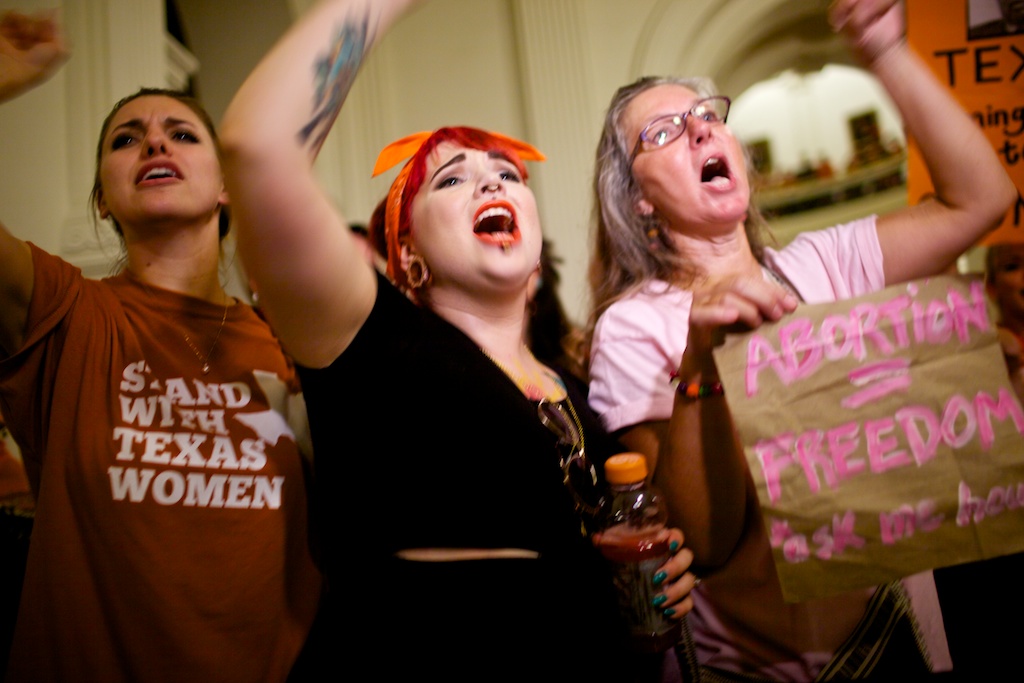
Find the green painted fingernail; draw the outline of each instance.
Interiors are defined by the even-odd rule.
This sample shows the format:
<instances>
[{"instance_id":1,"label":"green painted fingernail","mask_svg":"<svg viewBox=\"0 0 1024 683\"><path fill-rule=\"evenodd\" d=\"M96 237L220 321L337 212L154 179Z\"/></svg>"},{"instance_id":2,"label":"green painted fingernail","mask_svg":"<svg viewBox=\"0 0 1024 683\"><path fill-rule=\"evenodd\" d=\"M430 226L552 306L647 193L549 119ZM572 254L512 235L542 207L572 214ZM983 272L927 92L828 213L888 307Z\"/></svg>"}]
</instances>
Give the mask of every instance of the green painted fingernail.
<instances>
[{"instance_id":1,"label":"green painted fingernail","mask_svg":"<svg viewBox=\"0 0 1024 683\"><path fill-rule=\"evenodd\" d=\"M660 585L667 577L667 573L664 571L660 571L653 576L652 580L654 585Z\"/></svg>"},{"instance_id":2,"label":"green painted fingernail","mask_svg":"<svg viewBox=\"0 0 1024 683\"><path fill-rule=\"evenodd\" d=\"M671 552L673 552L673 553L679 549L680 545L678 541L674 540L670 542L670 546L669 547Z\"/></svg>"},{"instance_id":3,"label":"green painted fingernail","mask_svg":"<svg viewBox=\"0 0 1024 683\"><path fill-rule=\"evenodd\" d=\"M664 603L668 597L662 594L655 597L652 601L653 606L657 607Z\"/></svg>"},{"instance_id":4,"label":"green painted fingernail","mask_svg":"<svg viewBox=\"0 0 1024 683\"><path fill-rule=\"evenodd\" d=\"M663 611L664 615L668 617L672 616L675 614L675 610L671 608L668 608Z\"/></svg>"}]
</instances>

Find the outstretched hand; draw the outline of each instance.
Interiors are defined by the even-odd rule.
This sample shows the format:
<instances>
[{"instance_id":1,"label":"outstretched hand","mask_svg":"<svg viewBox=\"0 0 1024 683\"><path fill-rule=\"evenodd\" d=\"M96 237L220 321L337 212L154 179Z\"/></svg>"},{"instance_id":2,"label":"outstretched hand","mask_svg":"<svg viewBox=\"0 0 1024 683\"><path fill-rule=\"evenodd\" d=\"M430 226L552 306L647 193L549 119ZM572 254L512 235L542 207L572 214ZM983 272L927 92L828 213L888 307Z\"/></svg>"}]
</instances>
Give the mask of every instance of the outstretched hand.
<instances>
[{"instance_id":1,"label":"outstretched hand","mask_svg":"<svg viewBox=\"0 0 1024 683\"><path fill-rule=\"evenodd\" d=\"M829 21L834 30L842 32L857 58L866 66L871 66L890 50L903 43L905 33L905 20L903 3L896 0L834 0L829 8Z\"/></svg>"},{"instance_id":2,"label":"outstretched hand","mask_svg":"<svg viewBox=\"0 0 1024 683\"><path fill-rule=\"evenodd\" d=\"M22 92L44 81L54 74L67 59L70 53L55 11L29 15L9 10L0 17L0 102L13 98Z\"/></svg>"}]
</instances>

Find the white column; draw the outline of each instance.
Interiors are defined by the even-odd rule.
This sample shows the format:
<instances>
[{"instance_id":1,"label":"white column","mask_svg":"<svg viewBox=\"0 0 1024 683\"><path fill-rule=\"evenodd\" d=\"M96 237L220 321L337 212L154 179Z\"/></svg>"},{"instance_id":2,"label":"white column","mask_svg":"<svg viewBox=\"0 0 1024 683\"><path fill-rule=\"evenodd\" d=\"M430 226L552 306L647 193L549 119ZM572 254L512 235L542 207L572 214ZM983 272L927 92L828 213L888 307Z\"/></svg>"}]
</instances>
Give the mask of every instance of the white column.
<instances>
[{"instance_id":1,"label":"white column","mask_svg":"<svg viewBox=\"0 0 1024 683\"><path fill-rule=\"evenodd\" d=\"M582 323L587 304L586 272L591 204L589 191L599 124L590 108L592 82L581 27L580 0L512 0L521 59L522 93L529 136L526 141L538 147L549 160L532 168L531 182L538 199L545 236L553 243L556 254L566 257L562 269L561 297L569 315Z\"/></svg>"},{"instance_id":2,"label":"white column","mask_svg":"<svg viewBox=\"0 0 1024 683\"><path fill-rule=\"evenodd\" d=\"M66 0L63 7L64 21L72 46L72 58L65 67L67 213L60 238L60 255L82 268L86 275L97 277L107 275L113 262L119 257L120 246L108 224L100 223L95 230L91 208L87 203L95 171L96 148L101 124L115 101L143 87L169 87L168 44L165 39L165 13L163 0Z\"/></svg>"}]
</instances>

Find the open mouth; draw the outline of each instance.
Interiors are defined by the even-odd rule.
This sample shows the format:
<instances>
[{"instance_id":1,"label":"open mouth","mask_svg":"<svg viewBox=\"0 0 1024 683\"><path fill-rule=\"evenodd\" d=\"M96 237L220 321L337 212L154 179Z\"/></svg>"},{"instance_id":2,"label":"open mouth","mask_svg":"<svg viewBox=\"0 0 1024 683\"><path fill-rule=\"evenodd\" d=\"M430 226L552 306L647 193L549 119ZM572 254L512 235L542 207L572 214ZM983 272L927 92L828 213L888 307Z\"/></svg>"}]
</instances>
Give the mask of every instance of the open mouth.
<instances>
[{"instance_id":1,"label":"open mouth","mask_svg":"<svg viewBox=\"0 0 1024 683\"><path fill-rule=\"evenodd\" d=\"M706 160L701 170L701 183L708 183L719 179L726 181L730 179L729 167L724 159L717 157L711 157Z\"/></svg>"},{"instance_id":2,"label":"open mouth","mask_svg":"<svg viewBox=\"0 0 1024 683\"><path fill-rule=\"evenodd\" d=\"M165 165L159 165L144 170L136 180L137 184L149 181L153 181L178 178L179 174L175 168Z\"/></svg>"},{"instance_id":3,"label":"open mouth","mask_svg":"<svg viewBox=\"0 0 1024 683\"><path fill-rule=\"evenodd\" d=\"M491 202L481 207L474 220L474 234L482 241L499 246L506 251L521 238L512 208L503 202Z\"/></svg>"}]
</instances>

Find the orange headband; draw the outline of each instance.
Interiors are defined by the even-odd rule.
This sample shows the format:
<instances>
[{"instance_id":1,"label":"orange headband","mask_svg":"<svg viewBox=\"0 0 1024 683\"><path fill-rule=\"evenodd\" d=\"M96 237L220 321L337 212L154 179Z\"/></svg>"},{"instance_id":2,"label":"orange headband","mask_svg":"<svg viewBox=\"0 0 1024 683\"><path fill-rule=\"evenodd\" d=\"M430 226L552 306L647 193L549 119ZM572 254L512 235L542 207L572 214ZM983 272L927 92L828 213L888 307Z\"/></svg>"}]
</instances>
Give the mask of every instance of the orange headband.
<instances>
[{"instance_id":1,"label":"orange headband","mask_svg":"<svg viewBox=\"0 0 1024 683\"><path fill-rule=\"evenodd\" d=\"M436 131L421 131L396 140L384 147L380 153L373 169L372 178L391 168L403 160L414 156L422 146ZM546 158L541 152L531 145L513 138L489 131L485 131L491 136L504 142L514 149L523 160L538 161L544 161Z\"/></svg>"},{"instance_id":2,"label":"orange headband","mask_svg":"<svg viewBox=\"0 0 1024 683\"><path fill-rule=\"evenodd\" d=\"M392 281L404 288L404 274L399 274L398 264L400 251L398 230L403 196L412 167L411 160L436 131L422 131L401 138L385 146L380 153L374 167L372 176L374 177L393 167L404 159L410 158L410 162L405 165L392 183L386 200L385 217L385 236L388 252L387 274ZM490 136L503 142L511 147L522 160L543 161L547 158L533 146L513 138L489 131L484 131Z\"/></svg>"}]
</instances>

